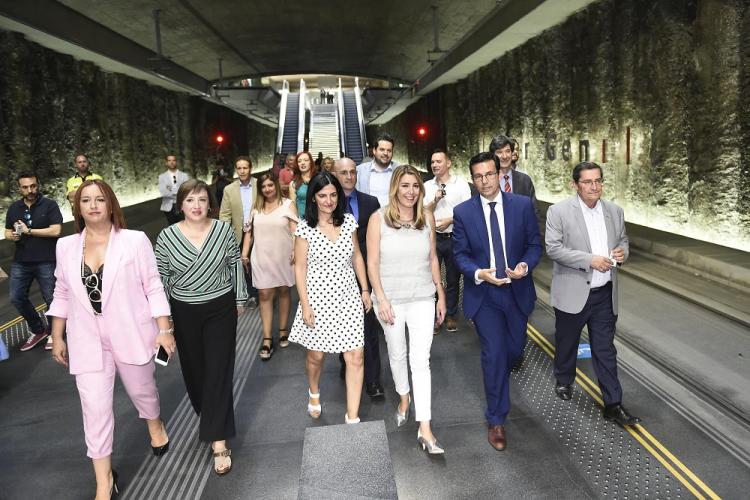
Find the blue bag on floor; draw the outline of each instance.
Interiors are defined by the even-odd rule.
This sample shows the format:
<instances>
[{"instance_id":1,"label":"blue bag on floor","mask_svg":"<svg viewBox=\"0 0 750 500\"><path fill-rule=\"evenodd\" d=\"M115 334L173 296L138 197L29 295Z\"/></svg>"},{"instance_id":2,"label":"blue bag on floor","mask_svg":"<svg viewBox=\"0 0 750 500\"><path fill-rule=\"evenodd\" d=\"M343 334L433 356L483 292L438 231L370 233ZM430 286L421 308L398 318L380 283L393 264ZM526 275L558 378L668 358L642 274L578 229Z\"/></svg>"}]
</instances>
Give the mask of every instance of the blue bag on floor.
<instances>
[{"instance_id":1,"label":"blue bag on floor","mask_svg":"<svg viewBox=\"0 0 750 500\"><path fill-rule=\"evenodd\" d=\"M9 353L5 343L1 337L0 340L0 361L3 361L9 358Z\"/></svg>"}]
</instances>

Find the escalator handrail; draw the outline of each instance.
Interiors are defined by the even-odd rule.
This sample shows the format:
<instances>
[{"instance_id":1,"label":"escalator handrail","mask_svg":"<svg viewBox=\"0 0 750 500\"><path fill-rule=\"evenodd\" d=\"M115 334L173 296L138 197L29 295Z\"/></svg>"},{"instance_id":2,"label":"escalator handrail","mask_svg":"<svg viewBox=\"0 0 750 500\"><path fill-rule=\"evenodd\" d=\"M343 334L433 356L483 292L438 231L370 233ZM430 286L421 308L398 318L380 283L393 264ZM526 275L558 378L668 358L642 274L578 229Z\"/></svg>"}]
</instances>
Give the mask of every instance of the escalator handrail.
<instances>
[{"instance_id":1,"label":"escalator handrail","mask_svg":"<svg viewBox=\"0 0 750 500\"><path fill-rule=\"evenodd\" d=\"M276 153L279 154L281 153L283 145L283 135L285 124L287 104L289 91L289 87L288 82L284 80L281 92L280 112L279 117L279 122L277 138L277 144Z\"/></svg>"},{"instance_id":2,"label":"escalator handrail","mask_svg":"<svg viewBox=\"0 0 750 500\"><path fill-rule=\"evenodd\" d=\"M337 116L337 123L339 131L339 154L349 155L346 144L346 132L343 96L343 90L341 78L338 79L337 100L337 104L336 108Z\"/></svg>"},{"instance_id":3,"label":"escalator handrail","mask_svg":"<svg viewBox=\"0 0 750 500\"><path fill-rule=\"evenodd\" d=\"M366 145L365 141L366 137L364 121L362 105L359 85L358 76L355 80L355 84L354 93L357 111L357 116L360 132L360 142L362 154L363 159L365 157Z\"/></svg>"},{"instance_id":4,"label":"escalator handrail","mask_svg":"<svg viewBox=\"0 0 750 500\"><path fill-rule=\"evenodd\" d=\"M299 125L297 139L297 152L303 151L304 146L305 124L305 114L307 95L306 85L303 78L300 81L300 97L299 101L298 124Z\"/></svg>"}]
</instances>

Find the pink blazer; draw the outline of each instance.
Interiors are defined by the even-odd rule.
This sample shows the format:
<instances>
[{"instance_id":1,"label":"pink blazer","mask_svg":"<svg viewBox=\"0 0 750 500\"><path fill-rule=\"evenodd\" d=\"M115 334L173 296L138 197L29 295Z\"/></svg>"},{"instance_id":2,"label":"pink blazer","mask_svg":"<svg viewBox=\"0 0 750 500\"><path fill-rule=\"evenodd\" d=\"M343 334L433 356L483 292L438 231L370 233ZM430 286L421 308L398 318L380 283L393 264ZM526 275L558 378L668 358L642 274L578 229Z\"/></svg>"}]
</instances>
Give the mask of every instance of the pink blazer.
<instances>
[{"instance_id":1,"label":"pink blazer","mask_svg":"<svg viewBox=\"0 0 750 500\"><path fill-rule=\"evenodd\" d=\"M170 315L170 309L157 268L151 243L143 232L123 229L119 231L112 230L105 255L102 291L102 315L95 315L81 278L82 245L86 234L86 229L81 233L58 239L56 250L57 265L55 273L56 283L53 301L46 315L67 319L66 325L70 373L74 375L101 370L103 366L100 333L106 331L111 343L113 354L117 360L127 364L142 365L150 361L154 354L154 344L158 329L155 318Z\"/></svg>"}]
</instances>

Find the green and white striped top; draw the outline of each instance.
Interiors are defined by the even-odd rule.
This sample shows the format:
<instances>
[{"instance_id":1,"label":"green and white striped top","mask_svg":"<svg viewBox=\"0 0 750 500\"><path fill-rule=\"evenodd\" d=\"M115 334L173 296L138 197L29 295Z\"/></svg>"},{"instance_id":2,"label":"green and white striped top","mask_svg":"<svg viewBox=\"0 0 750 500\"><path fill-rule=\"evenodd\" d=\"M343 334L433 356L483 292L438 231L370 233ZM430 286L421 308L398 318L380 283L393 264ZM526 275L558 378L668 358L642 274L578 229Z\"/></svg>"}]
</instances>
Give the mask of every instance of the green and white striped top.
<instances>
[{"instance_id":1,"label":"green and white striped top","mask_svg":"<svg viewBox=\"0 0 750 500\"><path fill-rule=\"evenodd\" d=\"M175 224L163 229L157 239L155 250L158 268L167 296L183 302L196 304L205 303L223 295L233 289L235 293L237 306L244 305L248 296L240 254L233 230L228 223L212 219L212 225L202 246L199 250L185 237Z\"/></svg>"}]
</instances>

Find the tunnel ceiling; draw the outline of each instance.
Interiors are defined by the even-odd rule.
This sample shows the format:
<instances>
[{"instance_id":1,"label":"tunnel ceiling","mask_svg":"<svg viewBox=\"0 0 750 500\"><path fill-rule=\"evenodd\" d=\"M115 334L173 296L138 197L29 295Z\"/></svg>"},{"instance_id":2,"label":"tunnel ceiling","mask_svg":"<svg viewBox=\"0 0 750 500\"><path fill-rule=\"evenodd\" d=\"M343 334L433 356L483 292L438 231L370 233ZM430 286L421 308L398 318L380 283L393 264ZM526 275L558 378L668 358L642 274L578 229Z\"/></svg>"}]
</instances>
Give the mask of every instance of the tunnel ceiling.
<instances>
[{"instance_id":1,"label":"tunnel ceiling","mask_svg":"<svg viewBox=\"0 0 750 500\"><path fill-rule=\"evenodd\" d=\"M194 0L61 0L62 4L151 50L156 49L153 10L159 8L163 54L179 65L210 81L219 79L218 59L222 58L223 76L229 78L268 75L309 73L372 76L411 83L430 67L427 51L433 49L433 27L431 5L438 5L440 48L449 48L484 19L497 5L497 0L398 0L362 1L337 0L295 1L285 0L271 1L214 0L210 2Z\"/></svg>"},{"instance_id":2,"label":"tunnel ceiling","mask_svg":"<svg viewBox=\"0 0 750 500\"><path fill-rule=\"evenodd\" d=\"M382 0L378 2L335 0L284 0L272 1L212 0L36 0L32 2L0 2L0 29L19 32L34 42L82 60L90 61L107 71L122 73L162 87L204 97L269 125L275 125L277 110L270 91L260 96L225 90L219 95L221 59L223 83L262 76L283 75L353 75L381 81L376 86L390 85L392 91L373 93L364 117L369 123L386 123L422 96L443 85L456 82L597 0ZM162 57L157 57L154 11L159 10ZM435 47L432 5L437 7L440 53L431 52Z\"/></svg>"}]
</instances>

